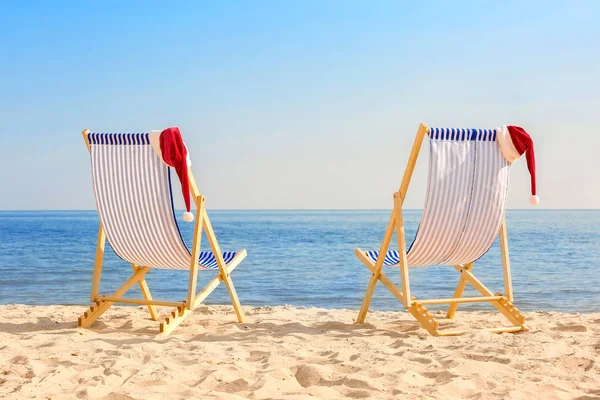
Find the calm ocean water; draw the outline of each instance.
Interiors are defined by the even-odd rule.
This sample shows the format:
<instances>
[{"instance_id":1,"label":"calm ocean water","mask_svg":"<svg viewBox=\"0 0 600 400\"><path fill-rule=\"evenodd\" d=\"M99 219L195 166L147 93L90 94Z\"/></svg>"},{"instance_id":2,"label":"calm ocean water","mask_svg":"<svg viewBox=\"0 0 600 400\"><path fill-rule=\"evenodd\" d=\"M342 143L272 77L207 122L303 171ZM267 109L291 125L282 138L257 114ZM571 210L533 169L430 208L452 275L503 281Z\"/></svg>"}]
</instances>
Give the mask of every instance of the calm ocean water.
<instances>
[{"instance_id":1,"label":"calm ocean water","mask_svg":"<svg viewBox=\"0 0 600 400\"><path fill-rule=\"evenodd\" d=\"M358 309L370 275L367 270L353 255L353 248L376 249L381 241L390 211L211 211L210 217L223 250L248 249L248 255L232 276L243 305L292 305ZM516 305L524 311L547 310L589 312L600 311L600 211L507 211L510 250ZM47 304L88 304L98 222L97 212L6 212L0 212L0 303ZM413 294L419 297L451 297L459 276L452 267L411 268L410 274ZM154 270L148 274L148 282L154 298L179 300L184 298L187 287L187 272ZM498 242L491 249L476 265L474 271L492 291L503 291ZM130 274L132 268L107 248L101 293L112 293ZM402 308L382 285L378 285L372 304L372 309L397 310ZM407 238L414 238L420 211L406 211ZM222 286L209 297L209 304L229 303L227 292ZM183 236L190 242L193 224L182 223ZM199 287L212 278L214 273L200 271ZM388 267L387 274L399 282L398 268ZM136 286L129 294L140 297ZM463 305L471 309L487 306ZM477 295L473 289L466 294Z\"/></svg>"}]
</instances>

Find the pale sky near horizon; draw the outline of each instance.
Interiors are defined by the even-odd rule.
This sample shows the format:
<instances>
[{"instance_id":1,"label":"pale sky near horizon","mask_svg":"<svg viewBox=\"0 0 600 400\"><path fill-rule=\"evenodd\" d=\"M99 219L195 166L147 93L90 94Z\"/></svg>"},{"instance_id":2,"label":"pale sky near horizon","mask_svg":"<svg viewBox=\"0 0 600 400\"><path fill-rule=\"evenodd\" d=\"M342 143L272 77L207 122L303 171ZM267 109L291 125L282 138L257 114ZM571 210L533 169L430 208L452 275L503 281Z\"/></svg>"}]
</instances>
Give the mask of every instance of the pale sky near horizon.
<instances>
[{"instance_id":1,"label":"pale sky near horizon","mask_svg":"<svg viewBox=\"0 0 600 400\"><path fill-rule=\"evenodd\" d=\"M0 210L29 209L95 209L88 158L80 133L84 127L97 132L139 132L179 125L191 152L194 173L210 209L383 209L392 207L392 192L397 191L419 121L432 126L493 128L502 124L522 125L535 139L540 208L600 208L598 115L600 108L600 1L553 2L543 1L401 2L395 1L207 2L103 1L97 2L15 2L3 4L0 31L0 166ZM529 209L529 176L523 158L512 167L508 207ZM406 202L406 208L421 208L425 192L427 152L422 152Z\"/></svg>"}]
</instances>

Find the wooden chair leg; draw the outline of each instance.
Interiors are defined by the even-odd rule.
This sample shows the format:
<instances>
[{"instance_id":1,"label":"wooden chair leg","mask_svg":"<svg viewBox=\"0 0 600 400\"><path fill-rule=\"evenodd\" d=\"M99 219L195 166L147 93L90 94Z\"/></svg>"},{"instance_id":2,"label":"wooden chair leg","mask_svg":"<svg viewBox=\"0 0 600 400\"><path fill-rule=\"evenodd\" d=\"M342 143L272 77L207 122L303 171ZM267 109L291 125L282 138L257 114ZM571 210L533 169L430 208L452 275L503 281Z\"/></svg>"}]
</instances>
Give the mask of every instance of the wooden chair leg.
<instances>
[{"instance_id":1,"label":"wooden chair leg","mask_svg":"<svg viewBox=\"0 0 600 400\"><path fill-rule=\"evenodd\" d=\"M152 296L150 292L146 281L145 278L141 278L138 283L143 296L146 300L153 300ZM150 313L151 319L155 321L158 319L158 314L156 310L156 307L152 305L147 305L148 309ZM135 274L140 267L132 264L132 268Z\"/></svg>"},{"instance_id":2,"label":"wooden chair leg","mask_svg":"<svg viewBox=\"0 0 600 400\"><path fill-rule=\"evenodd\" d=\"M506 224L506 220L507 219L503 218L500 228L499 237L500 235L500 245L502 261L505 292L504 294L511 303L513 300L513 293L511 271L509 254L507 233Z\"/></svg>"},{"instance_id":3,"label":"wooden chair leg","mask_svg":"<svg viewBox=\"0 0 600 400\"><path fill-rule=\"evenodd\" d=\"M94 265L94 269L92 282L92 286L90 300L93 301L99 294L100 283L102 271L103 260L106 240L106 235L102 223L100 223L99 226L97 242L96 253Z\"/></svg>"},{"instance_id":4,"label":"wooden chair leg","mask_svg":"<svg viewBox=\"0 0 600 400\"><path fill-rule=\"evenodd\" d=\"M367 287L359 313L356 322L359 324L364 323L369 307L373 295L383 267L383 263L391 242L395 228L395 221L396 217L394 209L388 223L384 237L381 245L379 255Z\"/></svg>"},{"instance_id":5,"label":"wooden chair leg","mask_svg":"<svg viewBox=\"0 0 600 400\"><path fill-rule=\"evenodd\" d=\"M229 271L225 262L213 229L205 209L203 211L203 226L212 251L217 261L221 276L226 286L239 323L244 323L244 314L234 286L230 277Z\"/></svg>"},{"instance_id":6,"label":"wooden chair leg","mask_svg":"<svg viewBox=\"0 0 600 400\"><path fill-rule=\"evenodd\" d=\"M453 298L459 298L463 295L467 282L465 275L461 273L461 275L456 289ZM452 303L449 308L446 315L446 318L451 319L453 318L456 311L458 307L459 303ZM470 271L472 268L474 263L468 263L464 268Z\"/></svg>"},{"instance_id":7,"label":"wooden chair leg","mask_svg":"<svg viewBox=\"0 0 600 400\"><path fill-rule=\"evenodd\" d=\"M197 275L199 267L198 262L200 253L205 205L205 200L203 196L198 195L195 199L196 213L196 218L194 230L194 234L192 243L191 260L189 275L188 290L187 303L186 307L191 310L193 310L195 306L195 302L197 282Z\"/></svg>"},{"instance_id":8,"label":"wooden chair leg","mask_svg":"<svg viewBox=\"0 0 600 400\"><path fill-rule=\"evenodd\" d=\"M239 323L244 323L244 315L241 304L237 295L235 288L228 272L226 268L222 273L223 279L236 314Z\"/></svg>"}]
</instances>

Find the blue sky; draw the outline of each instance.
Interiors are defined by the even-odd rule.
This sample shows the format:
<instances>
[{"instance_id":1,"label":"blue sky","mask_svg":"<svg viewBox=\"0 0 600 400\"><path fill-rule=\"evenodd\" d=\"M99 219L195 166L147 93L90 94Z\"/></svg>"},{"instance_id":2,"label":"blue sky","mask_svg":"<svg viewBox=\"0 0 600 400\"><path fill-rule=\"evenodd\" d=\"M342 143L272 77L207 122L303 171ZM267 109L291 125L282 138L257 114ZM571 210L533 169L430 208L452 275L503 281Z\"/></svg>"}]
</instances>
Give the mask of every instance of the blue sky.
<instances>
[{"instance_id":1,"label":"blue sky","mask_svg":"<svg viewBox=\"0 0 600 400\"><path fill-rule=\"evenodd\" d=\"M151 1L3 3L3 23L0 27L0 116L4 125L0 137L0 209L94 209L87 153L81 139L80 130L137 132L179 125L194 160L193 170L211 209L330 208L391 208L419 121L435 126L492 128L506 123L524 126L535 139L538 170L538 190L543 208L600 208L600 188L594 172L600 169L597 153L600 141L596 128L600 94L600 3L592 1L556 2L396 2L305 1L297 2L180 2L176 5ZM529 179L523 159L512 167L509 208L528 208ZM426 176L426 153L422 153L406 203L409 208L422 208Z\"/></svg>"}]
</instances>

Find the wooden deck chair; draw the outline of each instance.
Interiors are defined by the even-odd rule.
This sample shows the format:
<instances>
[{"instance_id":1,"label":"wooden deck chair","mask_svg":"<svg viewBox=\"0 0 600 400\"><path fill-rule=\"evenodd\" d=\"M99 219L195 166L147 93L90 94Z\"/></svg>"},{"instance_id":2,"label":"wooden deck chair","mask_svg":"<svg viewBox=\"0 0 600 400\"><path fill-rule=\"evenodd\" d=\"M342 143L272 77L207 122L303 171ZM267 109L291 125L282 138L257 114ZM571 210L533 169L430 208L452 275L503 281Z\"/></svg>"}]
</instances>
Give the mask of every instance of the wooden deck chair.
<instances>
[{"instance_id":1,"label":"wooden deck chair","mask_svg":"<svg viewBox=\"0 0 600 400\"><path fill-rule=\"evenodd\" d=\"M432 304L450 304L445 318L452 319L459 303L490 302L514 325L488 329L493 332L514 332L527 330L524 317L513 305L513 299L506 226L504 218L510 165L504 158L497 144L495 130L430 128L422 123L418 130L399 191L393 194L394 207L379 251L364 251L358 248L354 251L356 255L372 273L356 323L364 323L376 285L380 281L404 306L429 333L435 336L459 335L466 331L440 330L439 324L425 306ZM415 240L407 251L402 210L403 204L422 142L429 133L430 150L429 171L426 200ZM453 298L424 300L411 296L408 267L442 265L452 266L461 274ZM504 293L492 293L472 272L474 264L492 245L499 233L504 280ZM400 266L401 288L397 287L387 275L382 272L383 266ZM467 282L476 288L484 297L462 297ZM388 251L394 231L397 233L398 251Z\"/></svg>"},{"instance_id":2,"label":"wooden deck chair","mask_svg":"<svg viewBox=\"0 0 600 400\"><path fill-rule=\"evenodd\" d=\"M92 306L78 319L78 326L88 328L114 303L123 303L147 305L152 319L157 320L156 306L175 307L174 311L161 322L159 331L161 335L169 335L223 280L227 289L239 322L243 322L243 313L230 274L246 256L246 251L230 252L221 252L206 210L204 197L200 194L190 168L188 172L190 188L196 216L191 251L187 247L181 235L175 218L171 188L170 167L161 160L159 139L161 131L139 134L120 134L90 133L87 128L82 134L90 154L93 184L100 221L91 293ZM188 297L179 302L153 300L144 276L153 268L189 270ZM117 255L132 265L133 273L118 290L109 296L100 296L99 291L106 238ZM219 272L200 292L196 293L197 270L211 270ZM144 299L136 299L121 297L135 284L140 286ZM203 228L212 251L200 251L202 232Z\"/></svg>"}]
</instances>

